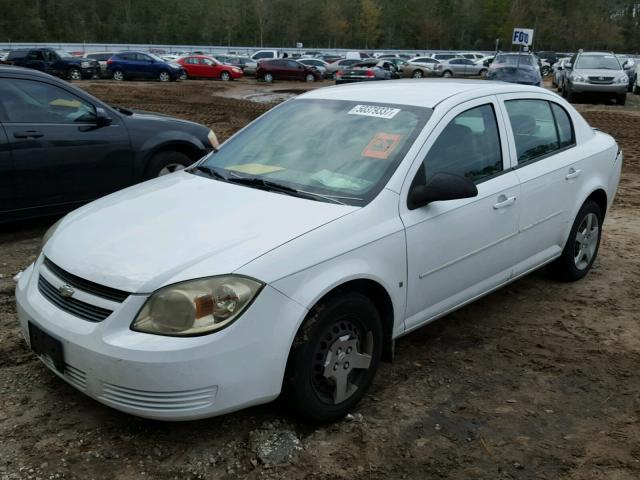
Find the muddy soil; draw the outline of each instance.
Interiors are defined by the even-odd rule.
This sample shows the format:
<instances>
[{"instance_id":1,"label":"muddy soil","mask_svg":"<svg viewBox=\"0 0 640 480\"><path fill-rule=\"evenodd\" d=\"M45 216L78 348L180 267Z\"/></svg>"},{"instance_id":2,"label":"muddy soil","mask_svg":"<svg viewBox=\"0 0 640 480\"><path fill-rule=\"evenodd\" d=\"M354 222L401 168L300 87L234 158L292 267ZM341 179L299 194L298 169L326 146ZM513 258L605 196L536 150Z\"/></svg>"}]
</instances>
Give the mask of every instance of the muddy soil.
<instances>
[{"instance_id":1,"label":"muddy soil","mask_svg":"<svg viewBox=\"0 0 640 480\"><path fill-rule=\"evenodd\" d=\"M592 125L615 136L626 154L621 184L615 204L608 213L599 256L591 273L581 282L570 284L555 283L541 270L399 340L394 364L383 364L369 395L360 403L352 418L332 425L314 426L298 422L277 402L217 418L183 423L152 422L125 415L91 400L57 378L29 352L16 326L12 276L35 259L43 232L54 218L0 226L0 478L156 479L217 478L368 479L588 479L631 480L640 478L640 323L640 275L640 118L637 97L631 96L628 106L578 105ZM211 125L223 140L271 105L242 100L248 96L283 89L316 87L303 84L263 85L249 79L233 83L188 81L175 84L84 82L80 85L111 103L170 114ZM259 464L249 441L250 433L260 430L291 430L301 439L303 450L289 466L269 467Z\"/></svg>"}]
</instances>

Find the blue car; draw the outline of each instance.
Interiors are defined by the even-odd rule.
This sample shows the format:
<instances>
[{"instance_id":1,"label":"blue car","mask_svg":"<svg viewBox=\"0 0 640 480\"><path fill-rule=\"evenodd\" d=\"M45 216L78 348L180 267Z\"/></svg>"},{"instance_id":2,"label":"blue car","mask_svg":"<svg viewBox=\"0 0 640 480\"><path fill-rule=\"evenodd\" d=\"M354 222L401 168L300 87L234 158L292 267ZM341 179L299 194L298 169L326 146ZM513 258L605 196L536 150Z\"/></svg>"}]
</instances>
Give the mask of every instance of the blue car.
<instances>
[{"instance_id":1,"label":"blue car","mask_svg":"<svg viewBox=\"0 0 640 480\"><path fill-rule=\"evenodd\" d=\"M531 53L523 53L513 52L511 53L500 53L496 55L489 69L487 76L487 80L496 80L513 83L538 86L542 86L542 78L539 66L536 58Z\"/></svg>"},{"instance_id":2,"label":"blue car","mask_svg":"<svg viewBox=\"0 0 640 480\"><path fill-rule=\"evenodd\" d=\"M107 72L108 76L118 81L137 78L142 79L157 79L163 82L175 81L183 76L184 72L181 66L176 64L167 62L154 54L141 52L128 51L113 55L107 62Z\"/></svg>"}]
</instances>

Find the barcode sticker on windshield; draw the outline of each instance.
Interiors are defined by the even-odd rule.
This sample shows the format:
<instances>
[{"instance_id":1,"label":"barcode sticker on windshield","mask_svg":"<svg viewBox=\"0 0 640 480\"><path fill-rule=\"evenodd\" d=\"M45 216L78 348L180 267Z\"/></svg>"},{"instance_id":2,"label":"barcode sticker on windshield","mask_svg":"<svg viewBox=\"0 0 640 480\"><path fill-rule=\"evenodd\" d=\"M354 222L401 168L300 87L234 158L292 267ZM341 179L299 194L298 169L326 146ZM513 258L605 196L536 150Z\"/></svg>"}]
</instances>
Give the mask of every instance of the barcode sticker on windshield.
<instances>
[{"instance_id":1,"label":"barcode sticker on windshield","mask_svg":"<svg viewBox=\"0 0 640 480\"><path fill-rule=\"evenodd\" d=\"M388 107L381 106L365 105L355 105L347 114L360 115L388 119L392 119L395 115L401 111L400 109Z\"/></svg>"}]
</instances>

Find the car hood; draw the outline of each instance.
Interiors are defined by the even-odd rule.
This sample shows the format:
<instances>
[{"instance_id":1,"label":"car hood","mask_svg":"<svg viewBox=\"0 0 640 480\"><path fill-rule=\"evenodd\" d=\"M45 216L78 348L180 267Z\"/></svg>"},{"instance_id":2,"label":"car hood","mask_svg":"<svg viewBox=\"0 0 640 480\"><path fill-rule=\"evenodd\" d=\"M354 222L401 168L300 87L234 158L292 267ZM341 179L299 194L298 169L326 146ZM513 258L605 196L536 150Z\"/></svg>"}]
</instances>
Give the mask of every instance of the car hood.
<instances>
[{"instance_id":1,"label":"car hood","mask_svg":"<svg viewBox=\"0 0 640 480\"><path fill-rule=\"evenodd\" d=\"M623 70L619 70L597 69L573 69L572 73L583 76L608 77L619 77L626 72Z\"/></svg>"},{"instance_id":2,"label":"car hood","mask_svg":"<svg viewBox=\"0 0 640 480\"><path fill-rule=\"evenodd\" d=\"M359 208L299 198L219 181L181 171L131 187L91 203L69 214L62 222L44 248L44 254L54 263L73 274L96 283L130 292L149 293L164 285L193 278L231 273L260 256L311 231Z\"/></svg>"}]
</instances>

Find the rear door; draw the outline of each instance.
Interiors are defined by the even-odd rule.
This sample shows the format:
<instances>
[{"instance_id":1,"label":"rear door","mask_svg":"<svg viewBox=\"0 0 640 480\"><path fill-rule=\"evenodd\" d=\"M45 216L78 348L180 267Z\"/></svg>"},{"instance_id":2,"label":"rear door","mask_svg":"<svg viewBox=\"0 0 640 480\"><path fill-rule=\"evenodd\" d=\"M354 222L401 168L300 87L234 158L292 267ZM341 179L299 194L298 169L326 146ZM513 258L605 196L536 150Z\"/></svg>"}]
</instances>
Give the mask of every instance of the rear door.
<instances>
[{"instance_id":1,"label":"rear door","mask_svg":"<svg viewBox=\"0 0 640 480\"><path fill-rule=\"evenodd\" d=\"M0 78L0 102L6 115L3 124L13 159L13 189L15 196L14 207L29 215L29 210L51 207L53 211L60 210L59 206L83 203L132 184L133 180L133 156L126 127L115 113L110 112L113 121L111 125L98 127L96 123L96 105L53 82L7 77Z\"/></svg>"},{"instance_id":2,"label":"rear door","mask_svg":"<svg viewBox=\"0 0 640 480\"><path fill-rule=\"evenodd\" d=\"M510 153L514 161L515 172L521 183L521 212L518 243L515 259L515 275L521 274L560 254L564 246L566 232L572 217L578 193L587 177L581 154L576 154L575 134L570 116L562 106L547 96L532 94L511 94L501 96L502 104L510 135L514 140L510 146Z\"/></svg>"}]
</instances>

